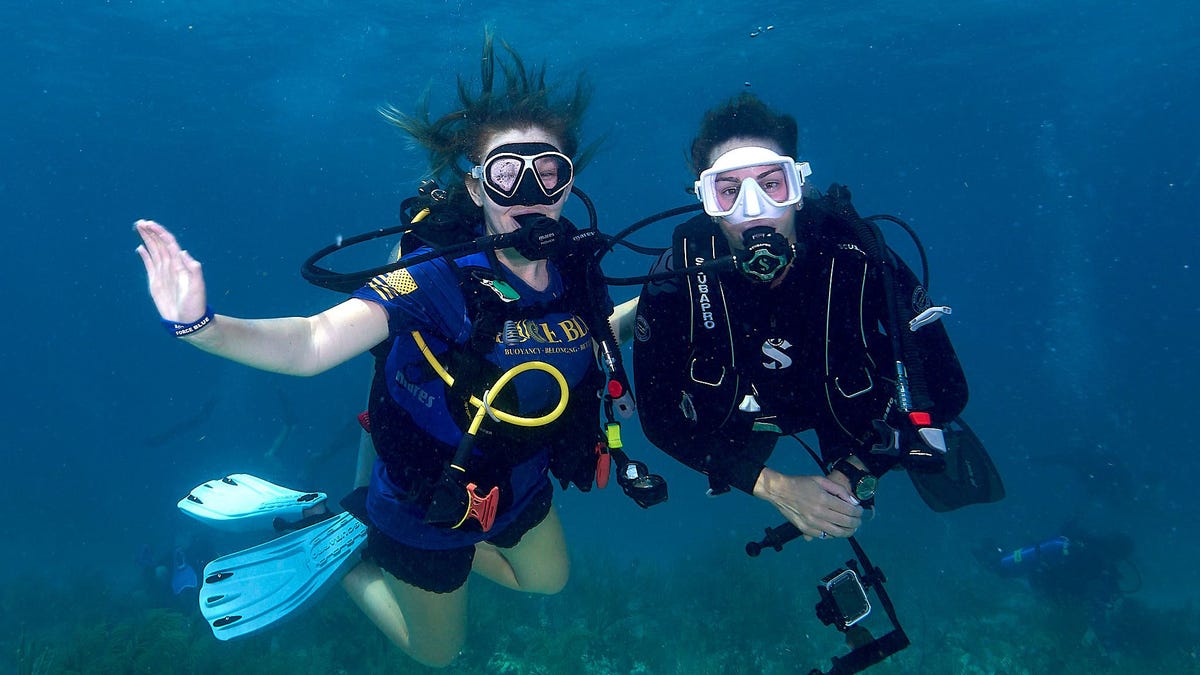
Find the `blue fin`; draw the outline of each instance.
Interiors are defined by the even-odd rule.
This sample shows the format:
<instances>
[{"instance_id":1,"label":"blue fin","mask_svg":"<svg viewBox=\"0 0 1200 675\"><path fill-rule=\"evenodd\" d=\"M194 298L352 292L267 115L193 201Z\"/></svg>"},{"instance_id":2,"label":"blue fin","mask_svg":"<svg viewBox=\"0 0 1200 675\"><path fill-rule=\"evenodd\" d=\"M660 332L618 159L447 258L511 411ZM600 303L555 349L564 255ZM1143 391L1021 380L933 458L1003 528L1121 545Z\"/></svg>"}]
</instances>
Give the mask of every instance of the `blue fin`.
<instances>
[{"instance_id":1,"label":"blue fin","mask_svg":"<svg viewBox=\"0 0 1200 675\"><path fill-rule=\"evenodd\" d=\"M255 633L302 609L318 599L324 590L347 573L362 558L358 553L366 542L367 527L347 511L318 523L251 548L216 559L205 566L203 583L199 595L200 610L218 639L227 640Z\"/></svg>"},{"instance_id":2,"label":"blue fin","mask_svg":"<svg viewBox=\"0 0 1200 675\"><path fill-rule=\"evenodd\" d=\"M171 581L171 587L174 595L179 595L188 589L193 589L198 588L199 583L195 569L187 562L183 549L176 548L173 555L173 565Z\"/></svg>"}]
</instances>

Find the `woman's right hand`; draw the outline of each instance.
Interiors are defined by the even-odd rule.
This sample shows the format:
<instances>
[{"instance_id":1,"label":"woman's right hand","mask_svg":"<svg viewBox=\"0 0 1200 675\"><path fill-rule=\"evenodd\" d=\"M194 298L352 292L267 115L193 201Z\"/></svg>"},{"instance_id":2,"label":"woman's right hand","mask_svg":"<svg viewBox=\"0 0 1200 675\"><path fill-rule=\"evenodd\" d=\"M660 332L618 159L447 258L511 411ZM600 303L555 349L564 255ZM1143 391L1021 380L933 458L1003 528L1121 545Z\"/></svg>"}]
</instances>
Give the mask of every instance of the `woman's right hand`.
<instances>
[{"instance_id":1,"label":"woman's right hand","mask_svg":"<svg viewBox=\"0 0 1200 675\"><path fill-rule=\"evenodd\" d=\"M206 293L201 264L182 249L173 235L158 223L150 220L138 220L134 225L143 242L136 250L143 261L147 272L150 293L161 317L166 320L182 324L188 324L198 320L206 314Z\"/></svg>"}]
</instances>

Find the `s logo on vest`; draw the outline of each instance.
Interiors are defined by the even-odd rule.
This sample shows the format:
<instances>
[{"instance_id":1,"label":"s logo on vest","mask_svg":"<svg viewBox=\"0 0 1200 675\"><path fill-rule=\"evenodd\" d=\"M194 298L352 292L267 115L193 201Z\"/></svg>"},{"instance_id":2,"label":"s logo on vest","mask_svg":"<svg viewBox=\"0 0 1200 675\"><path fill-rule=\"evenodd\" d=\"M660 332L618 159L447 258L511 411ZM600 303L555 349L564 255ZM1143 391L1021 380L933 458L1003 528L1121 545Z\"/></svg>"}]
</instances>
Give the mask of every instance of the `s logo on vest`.
<instances>
[{"instance_id":1,"label":"s logo on vest","mask_svg":"<svg viewBox=\"0 0 1200 675\"><path fill-rule=\"evenodd\" d=\"M783 351L791 347L791 343L784 339L773 339L765 340L761 348L762 353L771 360L762 362L763 367L771 370L788 368L793 363L792 359Z\"/></svg>"}]
</instances>

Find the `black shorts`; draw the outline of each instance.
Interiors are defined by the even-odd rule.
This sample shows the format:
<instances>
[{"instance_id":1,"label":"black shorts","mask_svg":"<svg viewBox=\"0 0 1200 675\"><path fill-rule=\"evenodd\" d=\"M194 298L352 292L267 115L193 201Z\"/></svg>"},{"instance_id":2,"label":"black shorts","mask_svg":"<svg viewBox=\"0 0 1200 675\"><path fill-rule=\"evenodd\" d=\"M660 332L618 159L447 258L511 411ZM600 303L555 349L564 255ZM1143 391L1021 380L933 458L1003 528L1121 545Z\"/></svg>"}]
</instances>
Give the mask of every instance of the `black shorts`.
<instances>
[{"instance_id":1,"label":"black shorts","mask_svg":"<svg viewBox=\"0 0 1200 675\"><path fill-rule=\"evenodd\" d=\"M474 546L440 550L432 550L413 547L394 540L372 525L369 529L364 558L371 560L401 581L433 593L446 593L454 591L464 584L470 573L475 552ZM486 540L499 548L512 548L519 543L524 534L541 523L549 513L554 489L548 480L525 508L508 527Z\"/></svg>"}]
</instances>

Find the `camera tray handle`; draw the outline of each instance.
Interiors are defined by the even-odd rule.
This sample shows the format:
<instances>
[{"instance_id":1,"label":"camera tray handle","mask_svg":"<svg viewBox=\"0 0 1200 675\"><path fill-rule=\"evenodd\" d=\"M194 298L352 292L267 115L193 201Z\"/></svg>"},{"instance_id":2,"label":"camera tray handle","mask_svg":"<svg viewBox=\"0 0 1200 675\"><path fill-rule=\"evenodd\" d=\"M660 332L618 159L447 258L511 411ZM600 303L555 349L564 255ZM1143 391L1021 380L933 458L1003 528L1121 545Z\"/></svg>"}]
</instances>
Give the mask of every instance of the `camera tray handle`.
<instances>
[{"instance_id":1,"label":"camera tray handle","mask_svg":"<svg viewBox=\"0 0 1200 675\"><path fill-rule=\"evenodd\" d=\"M860 672L878 663L909 646L910 640L902 629L898 626L890 632L865 644L858 646L844 656L836 656L831 658L833 665L828 671L822 671L815 668L810 671L808 675L848 675Z\"/></svg>"},{"instance_id":2,"label":"camera tray handle","mask_svg":"<svg viewBox=\"0 0 1200 675\"><path fill-rule=\"evenodd\" d=\"M886 578L882 571L871 563L865 552L854 537L848 537L848 541L861 567L860 579L865 589L873 589L893 627L890 632L855 647L845 655L832 657L832 668L826 672L815 668L809 671L809 675L848 675L862 671L909 646L910 641L899 622L894 606L884 587ZM789 521L774 528L765 528L765 535L762 540L745 544L748 556L757 557L765 547L780 551L785 544L800 536L800 530ZM871 635L864 629L855 632L856 636ZM855 567L852 560L847 562L847 567Z\"/></svg>"}]
</instances>

